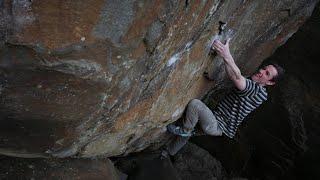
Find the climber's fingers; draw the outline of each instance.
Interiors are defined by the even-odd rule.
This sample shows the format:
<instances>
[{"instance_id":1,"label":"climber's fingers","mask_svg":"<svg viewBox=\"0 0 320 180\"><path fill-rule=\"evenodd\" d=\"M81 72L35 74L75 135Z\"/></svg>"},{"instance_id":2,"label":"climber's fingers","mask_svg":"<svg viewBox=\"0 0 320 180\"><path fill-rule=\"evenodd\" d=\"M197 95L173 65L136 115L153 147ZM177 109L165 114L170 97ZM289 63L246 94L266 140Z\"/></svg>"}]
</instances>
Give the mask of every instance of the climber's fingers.
<instances>
[{"instance_id":1,"label":"climber's fingers","mask_svg":"<svg viewBox=\"0 0 320 180\"><path fill-rule=\"evenodd\" d=\"M224 47L224 44L220 43L222 42L218 40L215 40L213 44L214 45L218 46L222 48Z\"/></svg>"},{"instance_id":2,"label":"climber's fingers","mask_svg":"<svg viewBox=\"0 0 320 180\"><path fill-rule=\"evenodd\" d=\"M230 43L231 38L229 38L226 40L226 44L225 45L229 46L229 41Z\"/></svg>"},{"instance_id":3,"label":"climber's fingers","mask_svg":"<svg viewBox=\"0 0 320 180\"><path fill-rule=\"evenodd\" d=\"M213 47L216 49L223 49L224 47L224 45L220 43L219 45L219 43L215 41L213 44Z\"/></svg>"}]
</instances>

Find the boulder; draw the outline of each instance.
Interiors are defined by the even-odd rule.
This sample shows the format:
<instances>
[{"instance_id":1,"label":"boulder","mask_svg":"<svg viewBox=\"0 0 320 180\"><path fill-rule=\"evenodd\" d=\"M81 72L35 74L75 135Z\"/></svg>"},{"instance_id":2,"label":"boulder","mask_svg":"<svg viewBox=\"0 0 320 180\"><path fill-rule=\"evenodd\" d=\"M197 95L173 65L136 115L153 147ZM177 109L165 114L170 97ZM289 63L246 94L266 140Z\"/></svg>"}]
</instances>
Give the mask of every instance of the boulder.
<instances>
[{"instance_id":1,"label":"boulder","mask_svg":"<svg viewBox=\"0 0 320 180\"><path fill-rule=\"evenodd\" d=\"M218 180L226 178L226 173L220 161L216 159L207 151L192 143L188 143L174 157L174 161L173 165L177 171L181 179L186 180Z\"/></svg>"},{"instance_id":2,"label":"boulder","mask_svg":"<svg viewBox=\"0 0 320 180\"><path fill-rule=\"evenodd\" d=\"M115 166L123 172L127 174L130 180L154 179L155 180L199 180L215 180L226 179L227 175L225 170L220 161L215 158L208 152L204 149L196 145L191 143L187 143L175 156L166 158L160 158L161 151L150 153L145 152L135 153L128 156L114 159Z\"/></svg>"},{"instance_id":3,"label":"boulder","mask_svg":"<svg viewBox=\"0 0 320 180\"><path fill-rule=\"evenodd\" d=\"M186 105L190 99L203 97L211 88L222 88L225 84L225 74L221 59L209 50L214 39L226 40L231 37L231 51L244 76L254 72L257 66L296 31L311 14L317 0L224 1L216 0L194 1L148 0L96 0L90 1L80 0L76 1L22 0L2 0L0 6L0 153L13 156L42 157L69 157L122 156L132 152L140 151L158 142L164 135L164 126L180 118ZM207 70L214 81L209 83L201 75Z\"/></svg>"}]
</instances>

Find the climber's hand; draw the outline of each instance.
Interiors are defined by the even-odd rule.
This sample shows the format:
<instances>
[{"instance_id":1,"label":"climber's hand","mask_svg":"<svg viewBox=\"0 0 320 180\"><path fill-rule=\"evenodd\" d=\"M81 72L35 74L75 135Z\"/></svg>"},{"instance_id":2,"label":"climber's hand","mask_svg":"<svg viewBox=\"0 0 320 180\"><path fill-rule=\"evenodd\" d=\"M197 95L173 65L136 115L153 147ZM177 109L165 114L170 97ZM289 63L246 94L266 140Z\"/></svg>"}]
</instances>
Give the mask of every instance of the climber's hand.
<instances>
[{"instance_id":1,"label":"climber's hand","mask_svg":"<svg viewBox=\"0 0 320 180\"><path fill-rule=\"evenodd\" d=\"M229 45L230 39L227 39L226 44L221 43L221 41L217 40L216 40L213 42L212 49L216 51L218 54L220 56L225 59L233 58L232 57L232 56L230 52Z\"/></svg>"}]
</instances>

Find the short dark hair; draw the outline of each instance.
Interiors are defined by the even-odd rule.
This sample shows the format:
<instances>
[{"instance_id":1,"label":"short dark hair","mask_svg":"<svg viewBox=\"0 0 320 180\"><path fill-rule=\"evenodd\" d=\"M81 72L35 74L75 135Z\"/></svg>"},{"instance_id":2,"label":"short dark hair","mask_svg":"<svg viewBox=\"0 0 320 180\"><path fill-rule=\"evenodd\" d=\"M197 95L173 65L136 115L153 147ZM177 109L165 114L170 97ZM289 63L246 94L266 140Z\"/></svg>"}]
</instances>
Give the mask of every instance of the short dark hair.
<instances>
[{"instance_id":1,"label":"short dark hair","mask_svg":"<svg viewBox=\"0 0 320 180\"><path fill-rule=\"evenodd\" d=\"M285 72L284 68L283 68L279 65L276 63L270 63L267 65L270 65L274 66L277 71L277 75L273 77L274 78L270 80L274 82L276 82L274 83L281 81L279 80L283 79Z\"/></svg>"}]
</instances>

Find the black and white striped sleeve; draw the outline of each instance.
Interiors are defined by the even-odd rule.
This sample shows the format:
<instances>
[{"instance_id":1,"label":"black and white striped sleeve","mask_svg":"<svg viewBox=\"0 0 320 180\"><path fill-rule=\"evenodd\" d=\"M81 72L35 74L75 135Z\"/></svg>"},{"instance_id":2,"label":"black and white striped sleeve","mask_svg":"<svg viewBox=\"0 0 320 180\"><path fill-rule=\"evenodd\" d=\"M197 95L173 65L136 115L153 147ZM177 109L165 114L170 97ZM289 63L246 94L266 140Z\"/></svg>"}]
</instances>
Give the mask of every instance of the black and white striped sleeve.
<instances>
[{"instance_id":1,"label":"black and white striped sleeve","mask_svg":"<svg viewBox=\"0 0 320 180\"><path fill-rule=\"evenodd\" d=\"M251 96L255 94L256 94L257 91L259 91L256 86L254 82L252 80L246 79L246 84L245 89L241 91L241 90L236 89L236 93L240 95L241 96Z\"/></svg>"}]
</instances>

